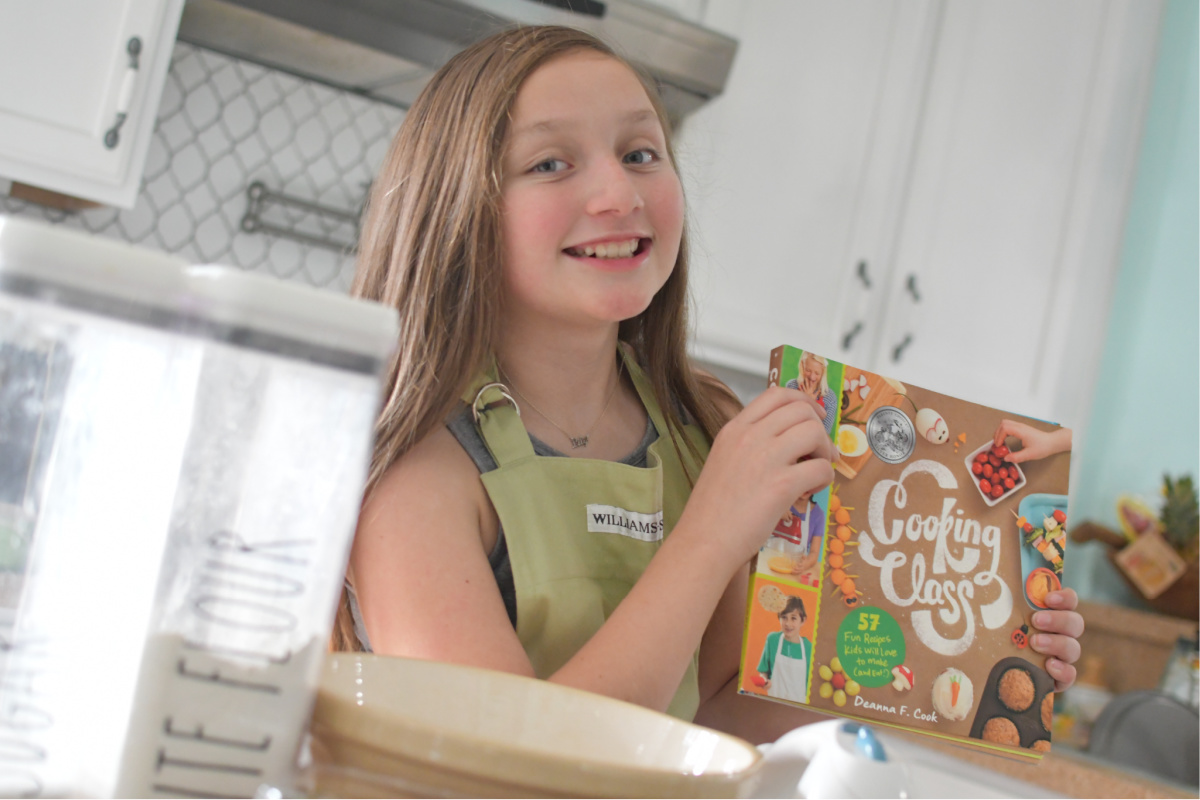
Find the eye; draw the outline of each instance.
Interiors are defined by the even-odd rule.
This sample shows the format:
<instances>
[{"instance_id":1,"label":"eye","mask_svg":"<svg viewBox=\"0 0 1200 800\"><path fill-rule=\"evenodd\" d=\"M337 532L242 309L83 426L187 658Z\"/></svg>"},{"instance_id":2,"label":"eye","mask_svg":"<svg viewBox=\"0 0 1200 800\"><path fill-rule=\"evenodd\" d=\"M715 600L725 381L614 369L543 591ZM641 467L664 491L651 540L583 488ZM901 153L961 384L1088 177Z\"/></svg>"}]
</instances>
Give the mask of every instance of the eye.
<instances>
[{"instance_id":1,"label":"eye","mask_svg":"<svg viewBox=\"0 0 1200 800\"><path fill-rule=\"evenodd\" d=\"M646 165L654 162L660 160L660 155L656 150L649 148L643 148L628 153L624 158L624 163L634 165Z\"/></svg>"},{"instance_id":2,"label":"eye","mask_svg":"<svg viewBox=\"0 0 1200 800\"><path fill-rule=\"evenodd\" d=\"M559 172L567 168L568 164L564 161L560 159L547 159L533 166L530 172L548 174Z\"/></svg>"}]
</instances>

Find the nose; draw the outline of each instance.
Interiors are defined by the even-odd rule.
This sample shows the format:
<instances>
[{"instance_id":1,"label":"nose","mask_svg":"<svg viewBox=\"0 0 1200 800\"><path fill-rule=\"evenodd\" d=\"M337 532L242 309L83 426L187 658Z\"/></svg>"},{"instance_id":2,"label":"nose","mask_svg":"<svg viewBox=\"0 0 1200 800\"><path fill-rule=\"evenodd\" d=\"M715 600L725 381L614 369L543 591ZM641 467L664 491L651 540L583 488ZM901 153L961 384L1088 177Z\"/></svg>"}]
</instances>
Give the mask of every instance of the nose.
<instances>
[{"instance_id":1,"label":"nose","mask_svg":"<svg viewBox=\"0 0 1200 800\"><path fill-rule=\"evenodd\" d=\"M639 190L626 166L618 158L606 158L594 165L587 205L587 213L594 215L610 214L618 216L625 216L642 207L644 203Z\"/></svg>"}]
</instances>

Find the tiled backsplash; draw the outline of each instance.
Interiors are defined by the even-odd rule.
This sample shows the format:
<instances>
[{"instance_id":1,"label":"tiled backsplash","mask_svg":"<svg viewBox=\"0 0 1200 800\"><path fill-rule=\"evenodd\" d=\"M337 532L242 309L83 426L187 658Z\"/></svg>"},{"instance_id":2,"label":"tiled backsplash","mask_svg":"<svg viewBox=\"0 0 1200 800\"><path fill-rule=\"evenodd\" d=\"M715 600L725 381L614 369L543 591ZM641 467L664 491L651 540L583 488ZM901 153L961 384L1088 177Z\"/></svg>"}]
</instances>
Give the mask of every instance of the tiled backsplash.
<instances>
[{"instance_id":1,"label":"tiled backsplash","mask_svg":"<svg viewBox=\"0 0 1200 800\"><path fill-rule=\"evenodd\" d=\"M368 187L405 112L400 109L180 42L175 46L136 207L126 210L107 207L68 213L0 195L0 212L37 218L177 254L194 263L218 263L341 291L347 290L354 270L352 254L268 234L242 232L240 224L247 207L247 186L259 180L272 191L355 214L361 207ZM289 225L314 231L318 224L295 213Z\"/></svg>"}]
</instances>

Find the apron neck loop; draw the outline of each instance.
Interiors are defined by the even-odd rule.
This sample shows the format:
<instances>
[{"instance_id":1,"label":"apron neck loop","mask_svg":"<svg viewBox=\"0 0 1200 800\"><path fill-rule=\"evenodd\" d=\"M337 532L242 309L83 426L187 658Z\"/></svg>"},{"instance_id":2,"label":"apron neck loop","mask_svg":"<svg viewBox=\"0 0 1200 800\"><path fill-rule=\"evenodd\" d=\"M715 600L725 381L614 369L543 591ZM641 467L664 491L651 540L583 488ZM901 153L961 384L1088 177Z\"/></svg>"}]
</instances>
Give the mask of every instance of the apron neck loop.
<instances>
[{"instance_id":1,"label":"apron neck loop","mask_svg":"<svg viewBox=\"0 0 1200 800\"><path fill-rule=\"evenodd\" d=\"M520 409L508 386L499 380L498 362L492 356L486 369L472 381L462 399L471 407L473 415L488 448L499 467L522 459L536 457L527 431L520 420ZM648 377L637 363L630 346L620 341L618 350L639 397L662 441L669 440L669 429Z\"/></svg>"},{"instance_id":2,"label":"apron neck loop","mask_svg":"<svg viewBox=\"0 0 1200 800\"><path fill-rule=\"evenodd\" d=\"M528 434L520 418L520 409L507 386L499 381L497 363L494 356L483 374L473 381L463 399L470 405L473 417L480 430L482 437L498 466L502 467L521 460L535 457L533 446Z\"/></svg>"}]
</instances>

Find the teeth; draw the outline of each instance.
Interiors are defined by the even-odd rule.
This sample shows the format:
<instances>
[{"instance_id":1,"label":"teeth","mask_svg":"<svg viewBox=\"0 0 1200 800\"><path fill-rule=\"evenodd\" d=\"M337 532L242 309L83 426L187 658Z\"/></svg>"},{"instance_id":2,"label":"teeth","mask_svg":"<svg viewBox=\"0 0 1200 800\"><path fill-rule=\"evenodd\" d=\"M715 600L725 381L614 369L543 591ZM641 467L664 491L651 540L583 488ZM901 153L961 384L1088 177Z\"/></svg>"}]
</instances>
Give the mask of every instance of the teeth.
<instances>
[{"instance_id":1,"label":"teeth","mask_svg":"<svg viewBox=\"0 0 1200 800\"><path fill-rule=\"evenodd\" d=\"M632 256L637 248L639 239L634 238L623 242L604 243L593 246L586 246L579 248L571 248L567 251L572 255L602 258L626 258Z\"/></svg>"}]
</instances>

